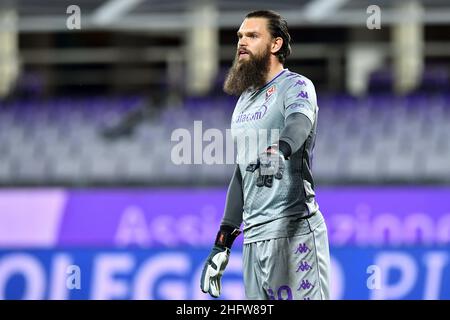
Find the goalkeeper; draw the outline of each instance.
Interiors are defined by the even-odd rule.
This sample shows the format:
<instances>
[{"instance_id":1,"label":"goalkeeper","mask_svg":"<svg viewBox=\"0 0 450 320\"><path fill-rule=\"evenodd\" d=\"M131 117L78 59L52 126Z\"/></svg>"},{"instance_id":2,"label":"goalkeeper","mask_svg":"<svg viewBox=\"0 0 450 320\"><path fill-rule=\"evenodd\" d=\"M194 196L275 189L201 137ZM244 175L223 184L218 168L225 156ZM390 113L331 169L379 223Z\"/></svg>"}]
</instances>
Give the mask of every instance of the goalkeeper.
<instances>
[{"instance_id":1,"label":"goalkeeper","mask_svg":"<svg viewBox=\"0 0 450 320\"><path fill-rule=\"evenodd\" d=\"M236 57L224 83L224 89L228 94L240 96L232 116L231 131L235 140L253 130L270 132L275 129L280 133L278 138L271 134L268 141L258 141L257 146L262 152L254 159L247 160L252 153L247 143L237 144L238 161L228 189L224 215L212 250L204 265L200 284L202 291L219 298L221 290L221 277L226 269L233 242L240 233L240 227L243 221L244 242L243 253L243 275L246 298L254 299L329 299L329 274L330 262L327 231L323 216L315 199L314 184L311 168L316 133L318 109L314 86L309 79L284 68L284 62L290 52L290 38L285 20L274 11L256 11L248 14L239 29Z\"/></svg>"}]
</instances>

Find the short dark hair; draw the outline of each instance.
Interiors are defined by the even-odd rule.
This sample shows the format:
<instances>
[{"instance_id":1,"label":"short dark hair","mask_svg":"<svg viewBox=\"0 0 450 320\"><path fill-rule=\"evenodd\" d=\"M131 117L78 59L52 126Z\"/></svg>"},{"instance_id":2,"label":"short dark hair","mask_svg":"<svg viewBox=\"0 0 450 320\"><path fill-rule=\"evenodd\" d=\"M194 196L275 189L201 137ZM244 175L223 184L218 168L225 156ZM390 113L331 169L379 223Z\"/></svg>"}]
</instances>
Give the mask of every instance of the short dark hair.
<instances>
[{"instance_id":1,"label":"short dark hair","mask_svg":"<svg viewBox=\"0 0 450 320\"><path fill-rule=\"evenodd\" d=\"M273 38L280 37L283 39L283 45L276 54L280 63L284 64L285 60L289 56L291 52L291 48L290 44L291 42L291 38L289 34L286 20L279 14L273 11L269 10L257 10L259 11L254 11L247 14L245 18L266 18L268 22L268 28L270 33Z\"/></svg>"}]
</instances>

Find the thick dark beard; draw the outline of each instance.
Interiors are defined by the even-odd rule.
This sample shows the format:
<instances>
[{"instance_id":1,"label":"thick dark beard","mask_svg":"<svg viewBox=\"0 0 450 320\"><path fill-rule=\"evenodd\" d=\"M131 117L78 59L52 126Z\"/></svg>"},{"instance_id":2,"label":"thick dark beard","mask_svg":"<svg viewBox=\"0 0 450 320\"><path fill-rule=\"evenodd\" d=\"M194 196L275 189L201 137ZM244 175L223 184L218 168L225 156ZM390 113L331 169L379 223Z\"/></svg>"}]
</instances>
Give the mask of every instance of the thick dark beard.
<instances>
[{"instance_id":1,"label":"thick dark beard","mask_svg":"<svg viewBox=\"0 0 450 320\"><path fill-rule=\"evenodd\" d=\"M224 83L223 90L228 94L238 96L240 95L249 88L258 89L266 84L266 77L269 71L270 63L270 58L271 54L268 48L262 56L256 56L249 52L249 57L248 61L239 62L239 54L236 55L234 62L228 73Z\"/></svg>"}]
</instances>

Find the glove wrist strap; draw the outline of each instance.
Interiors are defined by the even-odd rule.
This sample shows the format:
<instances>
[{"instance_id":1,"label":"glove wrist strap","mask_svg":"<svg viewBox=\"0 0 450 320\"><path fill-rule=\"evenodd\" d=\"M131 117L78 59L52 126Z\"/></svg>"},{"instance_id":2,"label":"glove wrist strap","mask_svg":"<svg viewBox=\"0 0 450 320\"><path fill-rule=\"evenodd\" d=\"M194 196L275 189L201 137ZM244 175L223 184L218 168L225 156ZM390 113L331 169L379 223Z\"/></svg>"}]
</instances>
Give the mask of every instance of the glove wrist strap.
<instances>
[{"instance_id":1,"label":"glove wrist strap","mask_svg":"<svg viewBox=\"0 0 450 320\"><path fill-rule=\"evenodd\" d=\"M280 140L278 144L274 144L268 147L267 150L268 152L272 152L273 154L273 151L277 152L283 156L285 160L288 160L291 154L291 148L289 144L283 140Z\"/></svg>"},{"instance_id":2,"label":"glove wrist strap","mask_svg":"<svg viewBox=\"0 0 450 320\"><path fill-rule=\"evenodd\" d=\"M219 231L216 236L215 245L228 248L230 250L234 241L241 232L240 230L234 227L226 225L222 225Z\"/></svg>"}]
</instances>

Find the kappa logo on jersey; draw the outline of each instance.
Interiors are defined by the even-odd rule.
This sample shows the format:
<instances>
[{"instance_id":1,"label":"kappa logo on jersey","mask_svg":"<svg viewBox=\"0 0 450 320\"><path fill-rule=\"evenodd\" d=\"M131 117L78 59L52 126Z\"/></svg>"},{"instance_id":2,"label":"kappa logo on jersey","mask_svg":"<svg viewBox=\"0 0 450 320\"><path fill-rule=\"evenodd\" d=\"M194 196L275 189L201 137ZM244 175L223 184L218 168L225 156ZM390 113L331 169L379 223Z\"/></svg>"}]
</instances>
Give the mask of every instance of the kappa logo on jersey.
<instances>
[{"instance_id":1,"label":"kappa logo on jersey","mask_svg":"<svg viewBox=\"0 0 450 320\"><path fill-rule=\"evenodd\" d=\"M274 84L273 86L272 86L266 91L266 95L265 99L268 100L273 94L276 90L276 88Z\"/></svg>"},{"instance_id":2,"label":"kappa logo on jersey","mask_svg":"<svg viewBox=\"0 0 450 320\"><path fill-rule=\"evenodd\" d=\"M294 86L294 87L298 85L301 86L306 86L306 82L303 80L298 80Z\"/></svg>"},{"instance_id":3,"label":"kappa logo on jersey","mask_svg":"<svg viewBox=\"0 0 450 320\"><path fill-rule=\"evenodd\" d=\"M308 93L304 91L300 91L300 93L296 96L298 97L305 98L303 99L308 99Z\"/></svg>"}]
</instances>

